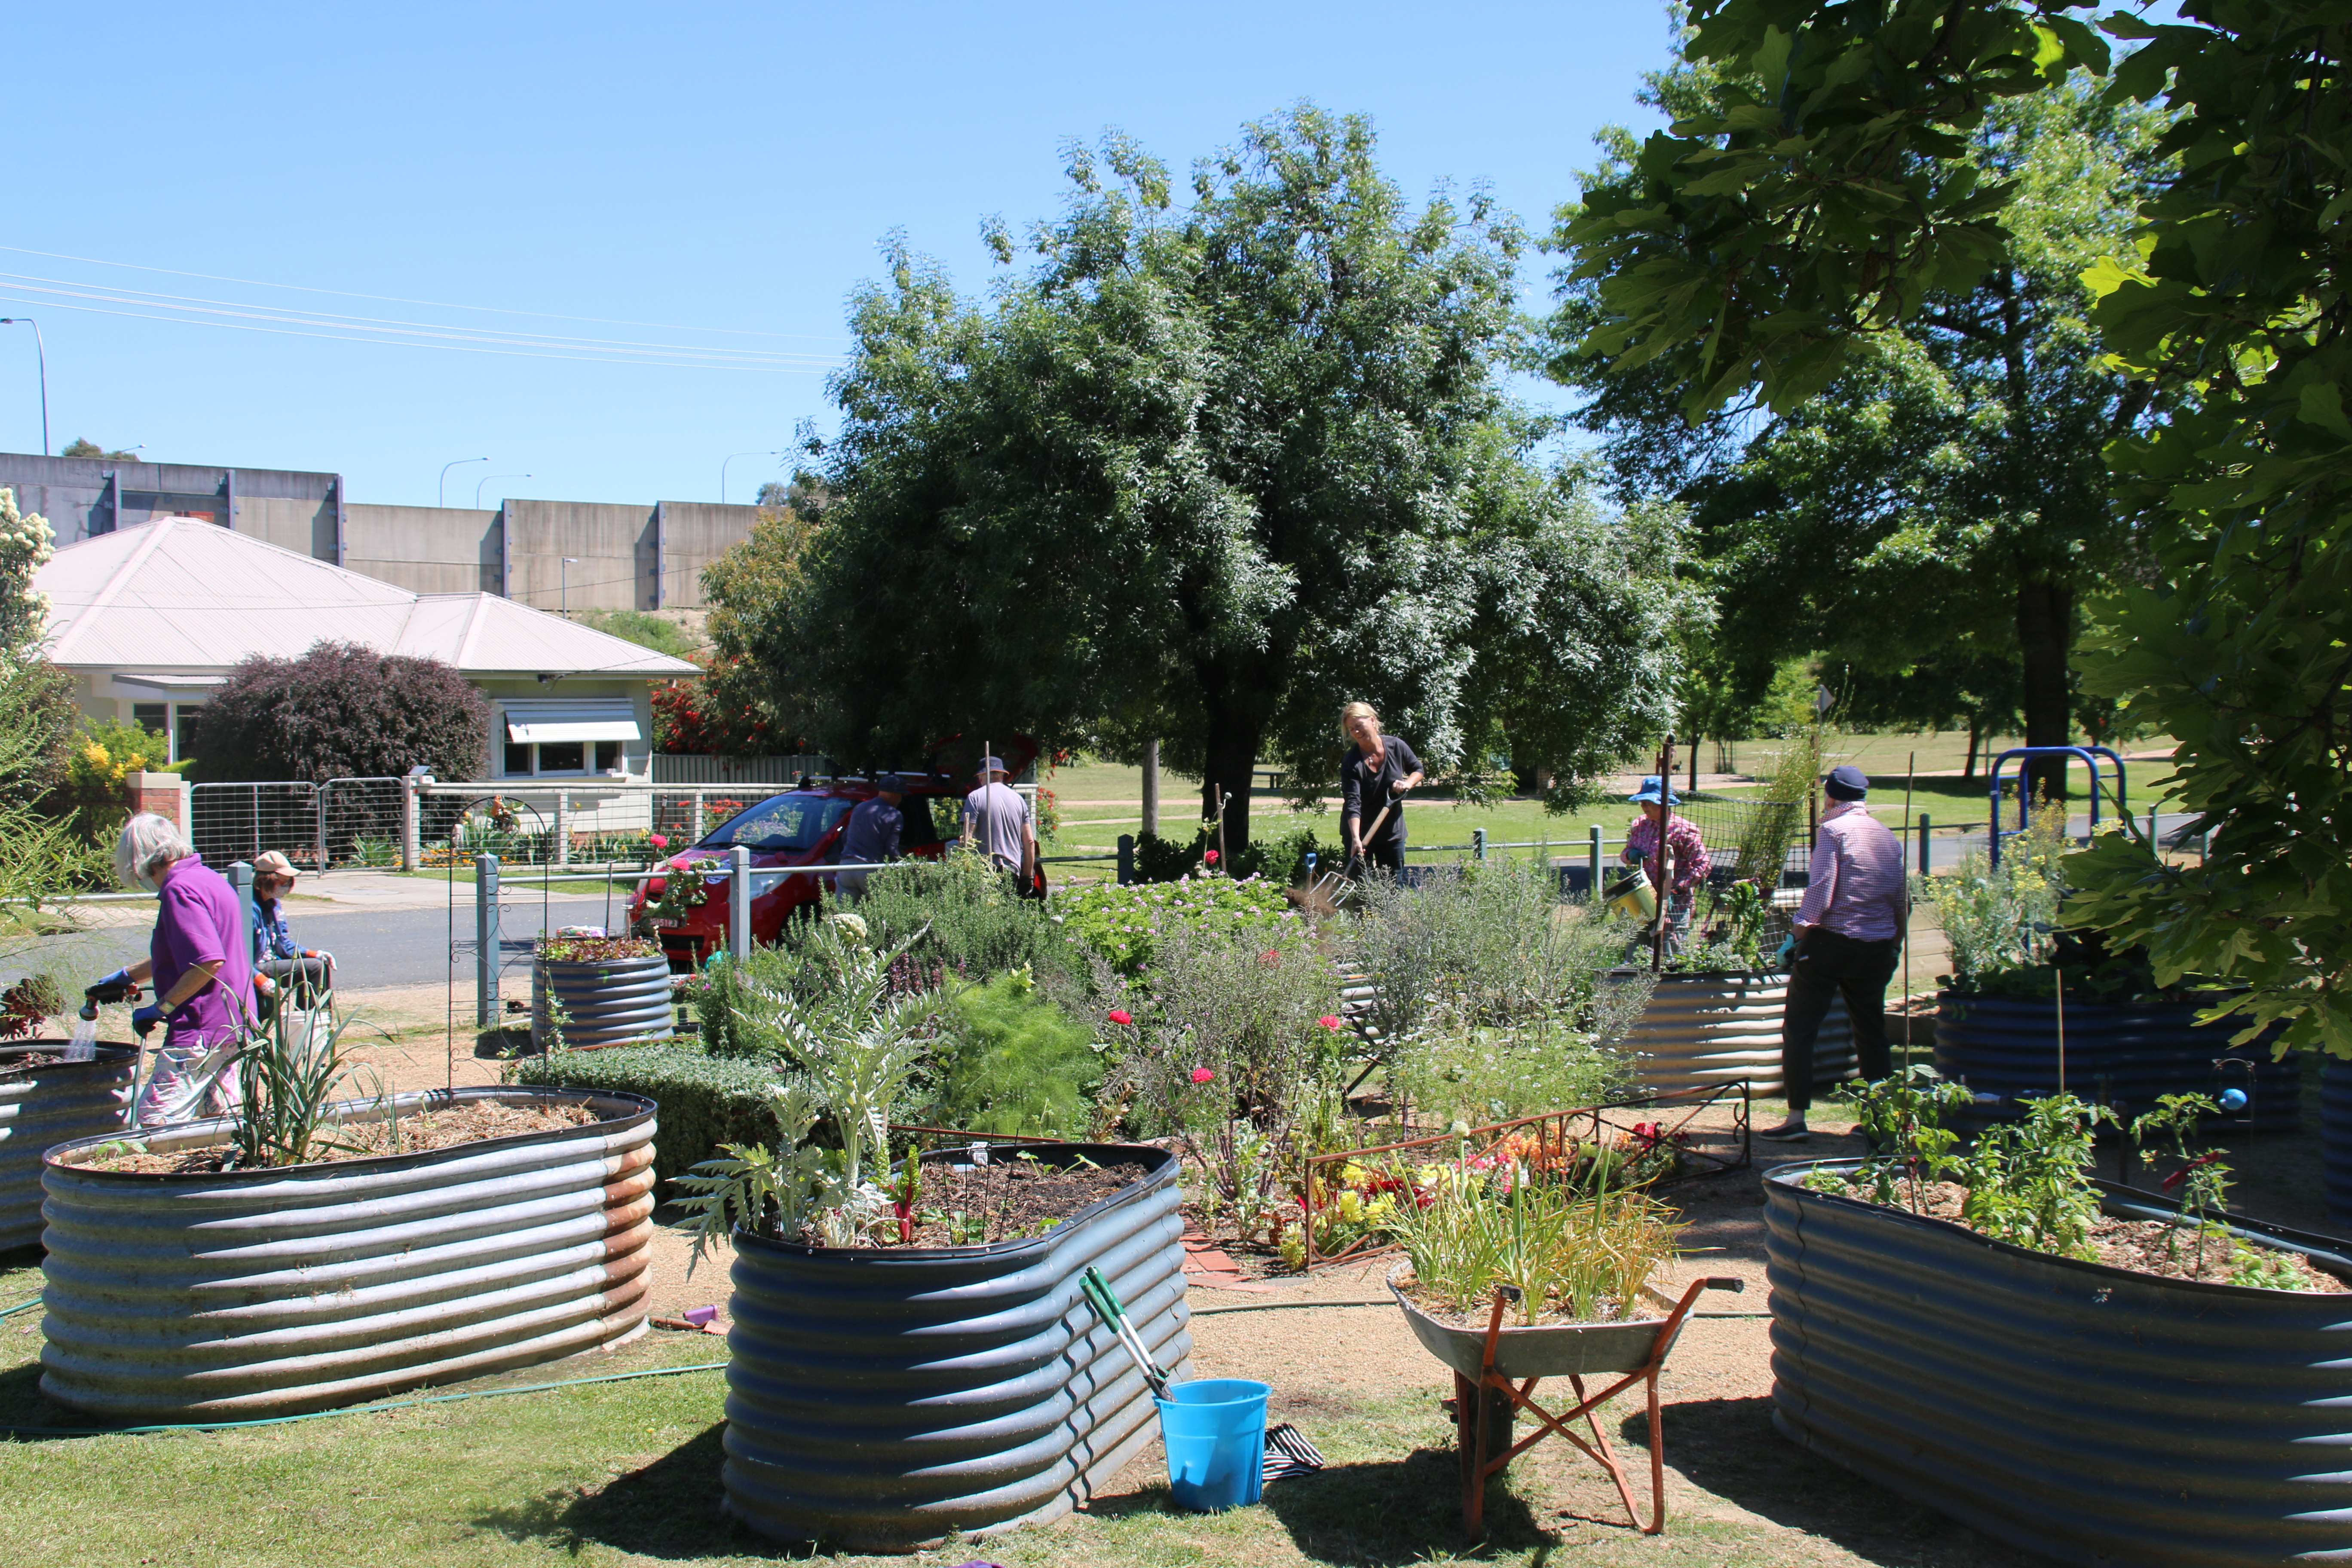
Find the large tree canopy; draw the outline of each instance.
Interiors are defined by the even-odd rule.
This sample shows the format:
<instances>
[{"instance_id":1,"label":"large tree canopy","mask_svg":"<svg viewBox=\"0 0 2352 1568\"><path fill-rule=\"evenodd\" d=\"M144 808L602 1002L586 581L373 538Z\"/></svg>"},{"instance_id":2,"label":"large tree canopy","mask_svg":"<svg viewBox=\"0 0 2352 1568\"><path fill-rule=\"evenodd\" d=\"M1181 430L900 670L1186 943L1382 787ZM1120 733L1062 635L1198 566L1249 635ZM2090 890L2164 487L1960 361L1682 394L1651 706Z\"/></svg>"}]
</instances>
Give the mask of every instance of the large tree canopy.
<instances>
[{"instance_id":1,"label":"large tree canopy","mask_svg":"<svg viewBox=\"0 0 2352 1568\"><path fill-rule=\"evenodd\" d=\"M2157 582L2111 601L2087 679L2180 741L2174 789L2218 831L2201 866L2167 867L2138 845L2110 839L2069 864L2092 897L2070 904L2071 917L2147 946L2162 980L2202 972L2248 987L2239 1009L2250 1023L2284 1022L2286 1041L2352 1057L2352 431L2341 391L2352 375L2352 84L2343 7L2322 0L2182 0L2179 24L2153 28L2127 12L2097 18L2100 29L2142 46L2112 67L2115 100L2163 102L2179 116L2160 147L2181 165L2144 205L2136 243L2092 272L2103 342L2132 374L2181 399L2165 424L2108 448L2118 499L2156 517ZM1755 386L1777 410L1800 407L1873 339L2014 252L2013 184L1987 180L1959 154L1996 100L2053 92L2075 68L2109 72L2109 47L2067 0L1694 0L1688 54L1758 86L1649 140L1632 179L1588 208L1573 237L1602 306L1587 351L1631 368L1647 363L1681 383L1696 415Z\"/></svg>"},{"instance_id":2,"label":"large tree canopy","mask_svg":"<svg viewBox=\"0 0 2352 1568\"><path fill-rule=\"evenodd\" d=\"M1610 518L1528 459L1542 427L1505 398L1496 363L1515 333L1514 276L1522 237L1482 195L1412 211L1376 167L1367 125L1306 108L1246 130L1240 147L1195 166L1189 205L1174 205L1168 171L1123 140L1070 155L1067 210L1027 237L1034 265L1006 276L985 308L959 300L941 273L894 245L891 279L856 300L854 360L835 384L844 427L824 456L825 505L802 591L738 616L739 636L782 691L809 694L808 729L836 756L910 759L933 736L1032 731L1048 744L1163 742L1163 757L1239 803L1228 828L1244 835L1252 766L1276 758L1303 790L1336 776L1339 705L1364 698L1441 769L1463 769L1497 750L1557 778L1557 804L1664 725L1672 668L1668 634L1678 529L1663 512ZM1000 226L991 239L1009 267L1016 246Z\"/></svg>"},{"instance_id":3,"label":"large tree canopy","mask_svg":"<svg viewBox=\"0 0 2352 1568\"><path fill-rule=\"evenodd\" d=\"M1622 491L1663 490L1687 504L1720 607L1719 646L1735 651L1743 689L1759 690L1780 658L1816 650L1863 677L1854 693L1876 712L1913 720L1966 716L1972 730L2021 707L2029 744L2068 744L2077 701L2069 669L2083 590L2136 564L2127 515L2110 495L2101 448L2147 418L2152 388L2099 362L2084 270L2127 243L2136 208L2164 166L2154 152L2167 118L2136 104L2112 105L2083 79L2034 98L1995 100L1953 161L2015 187L2004 217L2011 241L1966 287L1932 291L1918 313L1857 345L1823 391L1776 414L1743 407L1686 419L1681 386L1663 363L1626 369L1621 356L1587 357L1576 349L1604 321L1603 279L1574 278L1551 324L1554 376L1593 394L1581 420L1601 433ZM1687 67L1654 79L1648 98L1684 120L1732 108L1754 86ZM1622 132L1607 166L1588 180L1589 201L1606 207L1634 182L1639 149ZM1574 205L1560 214L1563 244L1583 216ZM2064 768L2053 765L2043 778L2063 790Z\"/></svg>"}]
</instances>

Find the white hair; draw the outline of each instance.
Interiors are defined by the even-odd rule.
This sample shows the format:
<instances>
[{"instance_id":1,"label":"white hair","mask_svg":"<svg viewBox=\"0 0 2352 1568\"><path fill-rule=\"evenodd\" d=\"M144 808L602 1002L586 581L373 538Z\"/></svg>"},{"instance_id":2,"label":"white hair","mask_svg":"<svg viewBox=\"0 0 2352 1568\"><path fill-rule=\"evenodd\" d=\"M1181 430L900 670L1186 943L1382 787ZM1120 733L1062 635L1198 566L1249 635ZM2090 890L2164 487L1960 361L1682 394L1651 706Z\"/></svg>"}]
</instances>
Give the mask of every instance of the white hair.
<instances>
[{"instance_id":1,"label":"white hair","mask_svg":"<svg viewBox=\"0 0 2352 1568\"><path fill-rule=\"evenodd\" d=\"M143 812L133 815L123 827L113 851L113 866L118 879L127 886L149 892L161 890L153 874L165 866L194 854L193 847L175 824L158 814Z\"/></svg>"}]
</instances>

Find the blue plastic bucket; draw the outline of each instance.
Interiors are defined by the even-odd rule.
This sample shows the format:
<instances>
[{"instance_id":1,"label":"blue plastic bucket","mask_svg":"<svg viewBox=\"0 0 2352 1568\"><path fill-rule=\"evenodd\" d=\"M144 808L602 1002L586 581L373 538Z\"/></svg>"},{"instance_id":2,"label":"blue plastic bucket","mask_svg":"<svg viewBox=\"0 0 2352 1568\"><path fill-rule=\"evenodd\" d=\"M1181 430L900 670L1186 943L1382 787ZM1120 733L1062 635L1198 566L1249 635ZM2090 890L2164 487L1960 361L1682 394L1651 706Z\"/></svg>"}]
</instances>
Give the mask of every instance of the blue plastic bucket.
<instances>
[{"instance_id":1,"label":"blue plastic bucket","mask_svg":"<svg viewBox=\"0 0 2352 1568\"><path fill-rule=\"evenodd\" d=\"M1157 1401L1172 1498L1181 1506L1199 1511L1214 1511L1256 1502L1262 1494L1266 1408L1271 1386L1248 1379L1208 1379L1171 1385L1168 1397Z\"/></svg>"}]
</instances>

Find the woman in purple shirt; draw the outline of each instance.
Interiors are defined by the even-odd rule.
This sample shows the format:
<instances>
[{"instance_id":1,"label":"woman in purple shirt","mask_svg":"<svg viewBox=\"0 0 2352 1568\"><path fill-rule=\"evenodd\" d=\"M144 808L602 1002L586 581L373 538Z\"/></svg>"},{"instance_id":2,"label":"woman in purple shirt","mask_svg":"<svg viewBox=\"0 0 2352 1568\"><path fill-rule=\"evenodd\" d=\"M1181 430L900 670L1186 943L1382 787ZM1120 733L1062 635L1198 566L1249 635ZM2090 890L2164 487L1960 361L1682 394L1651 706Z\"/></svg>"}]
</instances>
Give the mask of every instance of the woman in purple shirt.
<instances>
[{"instance_id":1,"label":"woman in purple shirt","mask_svg":"<svg viewBox=\"0 0 2352 1568\"><path fill-rule=\"evenodd\" d=\"M134 1011L133 1026L143 1036L160 1020L166 1036L136 1112L141 1126L191 1119L203 1113L209 1100L227 1110L239 1101L235 1057L248 1014L252 983L249 942L236 893L223 876L205 866L174 824L156 814L140 813L127 822L114 849L114 869L124 885L158 894L159 912L147 959L120 973L135 985L152 980L156 999Z\"/></svg>"}]
</instances>

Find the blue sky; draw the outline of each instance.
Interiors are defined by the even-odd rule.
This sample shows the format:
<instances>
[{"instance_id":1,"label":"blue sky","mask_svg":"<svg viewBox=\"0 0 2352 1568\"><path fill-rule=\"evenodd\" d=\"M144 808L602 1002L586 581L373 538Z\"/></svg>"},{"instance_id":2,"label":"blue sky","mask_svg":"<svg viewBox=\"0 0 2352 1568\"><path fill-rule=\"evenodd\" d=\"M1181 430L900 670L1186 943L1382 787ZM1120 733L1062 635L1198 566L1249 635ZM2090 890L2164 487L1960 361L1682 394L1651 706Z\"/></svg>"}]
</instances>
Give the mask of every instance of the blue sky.
<instances>
[{"instance_id":1,"label":"blue sky","mask_svg":"<svg viewBox=\"0 0 2352 1568\"><path fill-rule=\"evenodd\" d=\"M79 436L158 460L342 471L357 501L431 503L444 462L488 456L449 473L450 504L514 496L599 500L716 500L725 456L787 447L799 419L832 426L822 368L844 351L844 303L895 227L976 293L992 273L977 235L986 214L1022 226L1061 201L1060 143L1120 127L1176 167L1232 141L1242 123L1303 98L1374 119L1384 169L1417 197L1440 179L1484 183L1532 226L1568 195L1601 122L1638 120L1632 92L1668 55L1663 10L1646 4L1391 5L1343 5L750 6L154 6L30 7L13 21L0 315L34 315L47 341L53 447ZM31 336L0 327L0 448L30 452L41 443ZM786 459L753 454L729 469L729 500L743 500ZM1551 262L1539 257L1526 277L1533 300Z\"/></svg>"}]
</instances>

